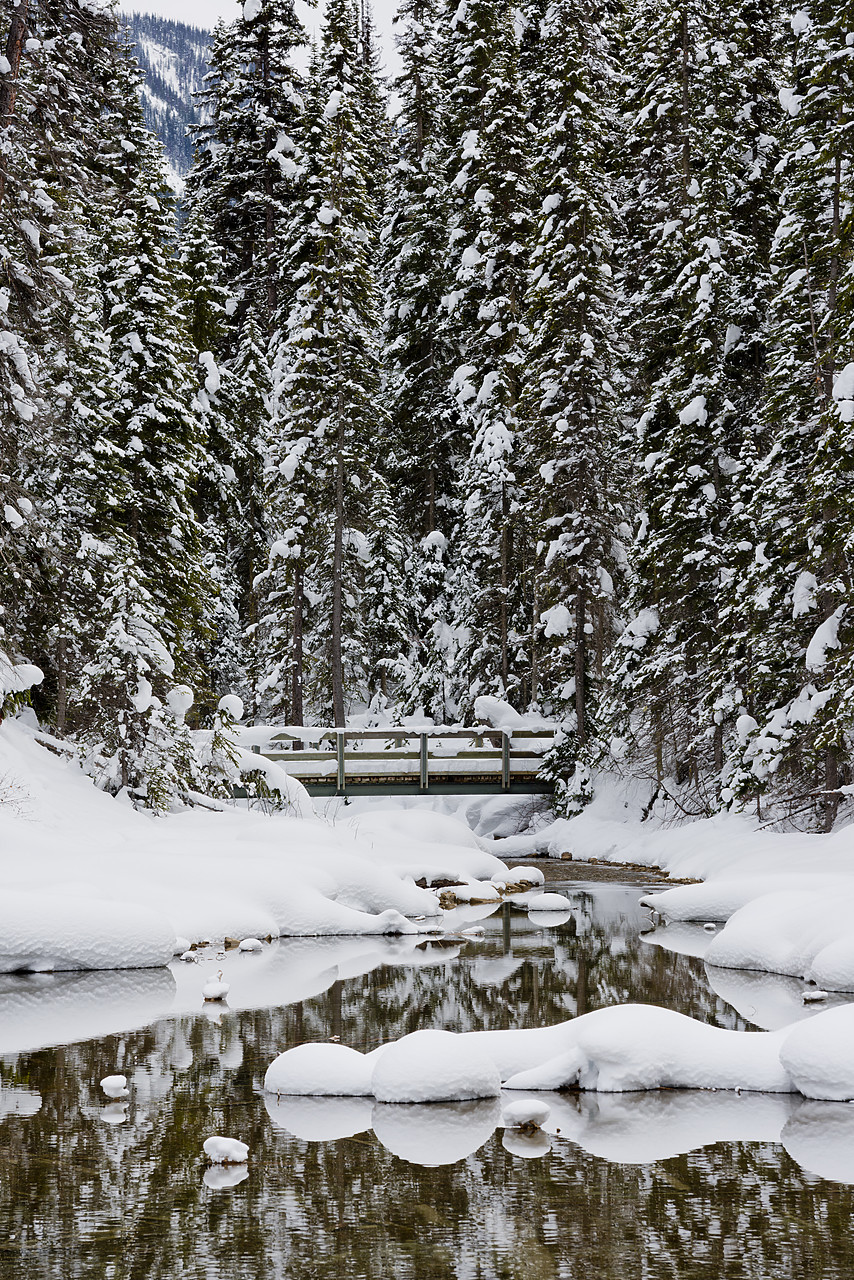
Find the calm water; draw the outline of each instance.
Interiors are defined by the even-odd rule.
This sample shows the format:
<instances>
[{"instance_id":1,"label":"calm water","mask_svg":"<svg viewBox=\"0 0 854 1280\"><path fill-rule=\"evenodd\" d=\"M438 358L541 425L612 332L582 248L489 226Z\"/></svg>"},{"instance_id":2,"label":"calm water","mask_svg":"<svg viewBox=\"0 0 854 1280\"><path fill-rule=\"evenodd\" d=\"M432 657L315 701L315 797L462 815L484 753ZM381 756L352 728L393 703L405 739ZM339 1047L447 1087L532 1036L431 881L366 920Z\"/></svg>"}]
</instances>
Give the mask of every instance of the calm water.
<instances>
[{"instance_id":1,"label":"calm water","mask_svg":"<svg viewBox=\"0 0 854 1280\"><path fill-rule=\"evenodd\" d=\"M669 1280L696 1277L819 1280L854 1276L854 1190L842 1180L854 1167L854 1108L776 1097L707 1093L547 1096L558 1132L526 1148L500 1127L500 1104L490 1102L422 1107L373 1106L369 1100L264 1099L259 1083L276 1052L305 1040L332 1037L363 1050L422 1026L464 1029L540 1025L622 1000L662 1003L723 1027L779 1026L802 1014L799 984L755 975L707 974L700 955L709 935L685 928L640 941L649 924L634 888L574 885L574 918L555 928L537 926L509 908L481 922L487 933L460 950L377 940L294 940L269 947L262 956L228 956L231 1009L202 1012L197 992L214 962L158 973L0 978L0 982L0 1278L143 1278L391 1280L511 1280ZM218 1174L206 1170L201 1142L214 1132L240 1137L252 1148L248 1173ZM132 1078L128 1106L105 1105L97 1082L117 1069ZM36 1048L60 1037L69 1044Z\"/></svg>"}]
</instances>

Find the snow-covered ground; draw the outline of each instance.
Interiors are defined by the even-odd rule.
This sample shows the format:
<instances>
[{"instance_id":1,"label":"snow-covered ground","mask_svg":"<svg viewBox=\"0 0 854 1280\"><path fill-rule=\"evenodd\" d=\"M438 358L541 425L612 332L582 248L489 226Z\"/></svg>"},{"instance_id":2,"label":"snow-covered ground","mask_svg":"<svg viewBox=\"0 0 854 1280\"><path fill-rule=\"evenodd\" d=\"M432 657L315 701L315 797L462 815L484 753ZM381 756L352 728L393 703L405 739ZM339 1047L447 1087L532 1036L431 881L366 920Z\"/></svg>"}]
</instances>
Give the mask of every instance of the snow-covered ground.
<instances>
[{"instance_id":1,"label":"snow-covered ground","mask_svg":"<svg viewBox=\"0 0 854 1280\"><path fill-rule=\"evenodd\" d=\"M414 935L443 929L438 895L415 881L458 883L460 898L498 897L493 880L508 880L508 869L463 822L443 814L404 810L332 821L316 813L303 793L301 816L262 814L222 805L157 818L100 793L73 762L49 753L20 722L0 726L0 970L118 969L162 966L192 943L229 938L344 935Z\"/></svg>"}]
</instances>

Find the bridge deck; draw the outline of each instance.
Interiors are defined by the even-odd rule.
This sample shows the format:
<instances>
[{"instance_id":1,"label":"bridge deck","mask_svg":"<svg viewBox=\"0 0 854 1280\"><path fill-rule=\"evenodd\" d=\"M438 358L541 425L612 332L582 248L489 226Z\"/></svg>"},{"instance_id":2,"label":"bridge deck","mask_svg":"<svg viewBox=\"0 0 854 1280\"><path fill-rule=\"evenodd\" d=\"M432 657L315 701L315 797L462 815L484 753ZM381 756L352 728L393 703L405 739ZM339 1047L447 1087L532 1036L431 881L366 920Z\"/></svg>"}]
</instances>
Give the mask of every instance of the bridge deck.
<instances>
[{"instance_id":1,"label":"bridge deck","mask_svg":"<svg viewBox=\"0 0 854 1280\"><path fill-rule=\"evenodd\" d=\"M290 727L271 734L263 754L302 782L313 795L390 794L549 794L553 785L538 776L545 755L554 743L553 730L504 730L478 725L470 729L329 729Z\"/></svg>"}]
</instances>

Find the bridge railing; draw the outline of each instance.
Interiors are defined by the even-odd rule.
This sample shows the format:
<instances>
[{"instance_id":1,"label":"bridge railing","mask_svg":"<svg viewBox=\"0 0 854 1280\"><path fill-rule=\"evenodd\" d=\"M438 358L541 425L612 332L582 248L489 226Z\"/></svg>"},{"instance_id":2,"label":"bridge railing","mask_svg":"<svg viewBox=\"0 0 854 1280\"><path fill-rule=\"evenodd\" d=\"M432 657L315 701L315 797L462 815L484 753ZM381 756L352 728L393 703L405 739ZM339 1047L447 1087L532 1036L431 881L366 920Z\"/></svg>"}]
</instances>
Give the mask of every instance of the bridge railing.
<instances>
[{"instance_id":1,"label":"bridge railing","mask_svg":"<svg viewBox=\"0 0 854 1280\"><path fill-rule=\"evenodd\" d=\"M288 773L304 782L313 793L345 795L350 791L425 793L432 791L520 791L546 794L552 787L538 777L543 758L554 742L553 729L504 730L481 725L468 728L441 728L324 729L315 727L287 726L271 734L263 754L283 766Z\"/></svg>"}]
</instances>

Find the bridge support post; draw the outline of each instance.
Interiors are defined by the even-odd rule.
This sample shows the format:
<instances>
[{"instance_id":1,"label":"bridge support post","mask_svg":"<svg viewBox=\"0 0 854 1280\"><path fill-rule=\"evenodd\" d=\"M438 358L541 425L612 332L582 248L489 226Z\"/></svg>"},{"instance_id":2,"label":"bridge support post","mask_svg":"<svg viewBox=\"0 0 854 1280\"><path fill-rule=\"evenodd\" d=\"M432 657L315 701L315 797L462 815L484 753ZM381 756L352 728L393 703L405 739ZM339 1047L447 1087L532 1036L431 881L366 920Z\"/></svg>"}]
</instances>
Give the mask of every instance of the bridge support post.
<instances>
[{"instance_id":1,"label":"bridge support post","mask_svg":"<svg viewBox=\"0 0 854 1280\"><path fill-rule=\"evenodd\" d=\"M502 791L509 792L510 788L510 736L505 730L502 734L502 776L501 783Z\"/></svg>"},{"instance_id":2,"label":"bridge support post","mask_svg":"<svg viewBox=\"0 0 854 1280\"><path fill-rule=\"evenodd\" d=\"M336 736L337 754L337 794L342 795L346 795L346 772L345 749L345 735L343 731L339 731Z\"/></svg>"},{"instance_id":3,"label":"bridge support post","mask_svg":"<svg viewBox=\"0 0 854 1280\"><path fill-rule=\"evenodd\" d=\"M420 777L419 784L421 793L429 791L429 767L428 734L420 734Z\"/></svg>"}]
</instances>

